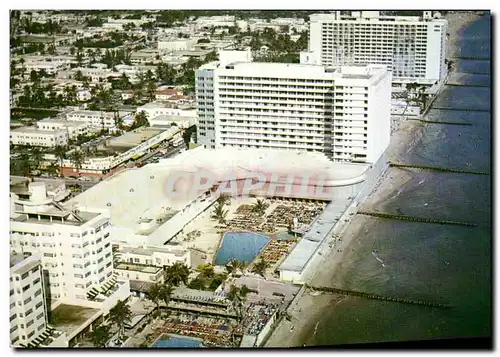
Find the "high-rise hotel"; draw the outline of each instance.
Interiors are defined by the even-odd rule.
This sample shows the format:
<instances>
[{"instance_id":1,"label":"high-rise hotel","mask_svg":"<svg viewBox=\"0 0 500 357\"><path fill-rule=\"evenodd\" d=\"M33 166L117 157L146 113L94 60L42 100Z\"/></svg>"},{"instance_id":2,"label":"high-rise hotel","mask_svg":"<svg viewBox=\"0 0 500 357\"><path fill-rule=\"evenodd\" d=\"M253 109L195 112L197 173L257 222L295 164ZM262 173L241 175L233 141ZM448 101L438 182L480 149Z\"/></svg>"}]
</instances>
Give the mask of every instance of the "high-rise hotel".
<instances>
[{"instance_id":1,"label":"high-rise hotel","mask_svg":"<svg viewBox=\"0 0 500 357\"><path fill-rule=\"evenodd\" d=\"M208 148L215 149L224 147L247 148L266 148L324 153L331 161L344 162L376 162L388 146L390 137L391 74L384 65L365 65L343 66L335 69L322 65L282 63L252 63L250 50L244 51L220 51L218 61L209 63L196 70L196 93L198 117L198 142Z\"/></svg>"},{"instance_id":2,"label":"high-rise hotel","mask_svg":"<svg viewBox=\"0 0 500 357\"><path fill-rule=\"evenodd\" d=\"M352 64L385 64L393 73L393 82L398 83L405 83L416 82L422 84L432 85L444 77L446 73L445 56L447 25L447 20L439 18L439 14L433 14L429 11L423 11L422 16L380 16L378 11L353 11L347 16L339 11L332 13L310 15L309 45L308 51L301 53L301 63L309 63L335 67Z\"/></svg>"}]
</instances>

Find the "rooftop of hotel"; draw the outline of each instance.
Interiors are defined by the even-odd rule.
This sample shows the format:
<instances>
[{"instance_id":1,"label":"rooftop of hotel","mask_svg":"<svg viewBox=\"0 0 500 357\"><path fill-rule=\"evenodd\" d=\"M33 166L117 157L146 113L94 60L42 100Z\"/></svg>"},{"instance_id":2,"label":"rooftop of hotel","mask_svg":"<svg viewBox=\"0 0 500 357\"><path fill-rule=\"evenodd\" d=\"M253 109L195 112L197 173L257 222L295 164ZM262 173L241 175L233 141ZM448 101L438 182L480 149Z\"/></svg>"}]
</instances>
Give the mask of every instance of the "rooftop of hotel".
<instances>
[{"instance_id":1,"label":"rooftop of hotel","mask_svg":"<svg viewBox=\"0 0 500 357\"><path fill-rule=\"evenodd\" d=\"M80 226L99 216L99 213L91 212L81 212L63 211L55 209L51 209L43 212L32 213L28 213L18 212L20 214L18 216L12 219L12 221L26 223L31 223L45 225L52 225L56 224L65 225L76 226Z\"/></svg>"},{"instance_id":2,"label":"rooftop of hotel","mask_svg":"<svg viewBox=\"0 0 500 357\"><path fill-rule=\"evenodd\" d=\"M61 304L54 309L51 313L50 323L57 331L65 332L68 337L79 328L83 324L99 312L98 309L91 308L73 305Z\"/></svg>"},{"instance_id":3,"label":"rooftop of hotel","mask_svg":"<svg viewBox=\"0 0 500 357\"><path fill-rule=\"evenodd\" d=\"M124 147L131 148L136 146L147 140L148 140L162 133L165 130L155 127L143 127L137 129L133 131L128 132L118 137L112 138L108 142L107 146L114 147Z\"/></svg>"},{"instance_id":4,"label":"rooftop of hotel","mask_svg":"<svg viewBox=\"0 0 500 357\"><path fill-rule=\"evenodd\" d=\"M134 254L147 256L151 256L155 253L164 253L173 254L180 257L184 256L187 252L184 250L174 249L167 246L163 247L155 246L146 247L145 248L139 247L125 247L120 249L119 252L123 254L129 253Z\"/></svg>"},{"instance_id":5,"label":"rooftop of hotel","mask_svg":"<svg viewBox=\"0 0 500 357\"><path fill-rule=\"evenodd\" d=\"M175 157L162 160L155 164L149 164L141 168L130 169L117 173L68 201L68 205L74 205L83 209L110 209L112 224L116 227L127 228L140 231L141 221L145 219L164 220L176 213L192 201L192 196L180 196L172 197L167 191L169 179L179 172L189 173L193 174L200 171L209 171L221 178L231 179L236 175L242 178L251 177L253 172L259 172L266 171L272 173L303 175L324 173L329 180L340 185L356 183L363 179L369 164L335 163L330 161L320 153L305 153L289 151L280 151L261 149L246 149L224 148L217 150L208 150L200 147L184 152Z\"/></svg>"},{"instance_id":6,"label":"rooftop of hotel","mask_svg":"<svg viewBox=\"0 0 500 357\"><path fill-rule=\"evenodd\" d=\"M15 128L17 129L12 129L11 132L30 133L44 134L48 134L53 135L66 133L66 130L62 129L56 130L46 130L40 129L36 126L24 126L26 127Z\"/></svg>"}]
</instances>

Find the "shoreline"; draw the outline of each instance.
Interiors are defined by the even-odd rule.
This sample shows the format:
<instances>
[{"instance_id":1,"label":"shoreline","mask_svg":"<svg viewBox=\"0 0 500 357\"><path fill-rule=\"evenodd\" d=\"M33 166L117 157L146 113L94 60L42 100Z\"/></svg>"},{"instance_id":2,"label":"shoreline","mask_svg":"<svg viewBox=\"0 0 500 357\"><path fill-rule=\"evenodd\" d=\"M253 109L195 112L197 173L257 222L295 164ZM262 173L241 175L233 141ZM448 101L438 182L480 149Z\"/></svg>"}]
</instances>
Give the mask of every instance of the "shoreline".
<instances>
[{"instance_id":1,"label":"shoreline","mask_svg":"<svg viewBox=\"0 0 500 357\"><path fill-rule=\"evenodd\" d=\"M345 296L322 294L314 296L306 291L302 295L296 297L293 304L288 309L292 317L291 321L284 320L275 328L264 347L302 347L310 335L310 331L317 328L326 309L334 303L338 304L345 300ZM323 268L315 272L312 279L312 285L331 286L333 281L338 281L341 274L342 266L347 263L349 249L353 250L354 245L361 244L362 232L374 218L355 215L342 235L342 241L337 243L327 254ZM407 184L414 178L415 174L408 170L389 167L381 177L370 195L361 203L359 208L383 209L384 202L396 194L399 188ZM422 122L405 120L391 137L391 141L387 151L389 161L401 161L421 138L424 125ZM454 13L447 15L449 38L446 45L447 58L456 54L460 37L460 31L481 16L474 13ZM453 70L450 75L457 72Z\"/></svg>"}]
</instances>

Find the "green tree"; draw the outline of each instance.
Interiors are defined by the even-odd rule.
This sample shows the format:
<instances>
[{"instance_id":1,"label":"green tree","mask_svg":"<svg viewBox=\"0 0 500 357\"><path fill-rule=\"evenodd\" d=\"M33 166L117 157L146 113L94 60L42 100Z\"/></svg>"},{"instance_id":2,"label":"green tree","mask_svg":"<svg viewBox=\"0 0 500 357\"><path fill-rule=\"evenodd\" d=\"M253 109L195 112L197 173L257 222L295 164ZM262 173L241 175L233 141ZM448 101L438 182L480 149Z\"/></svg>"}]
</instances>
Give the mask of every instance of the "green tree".
<instances>
[{"instance_id":1,"label":"green tree","mask_svg":"<svg viewBox=\"0 0 500 357\"><path fill-rule=\"evenodd\" d=\"M174 287L168 283L162 285L160 291L160 299L164 302L166 307L168 307L168 303L170 302L171 298L172 295L174 291Z\"/></svg>"},{"instance_id":2,"label":"green tree","mask_svg":"<svg viewBox=\"0 0 500 357\"><path fill-rule=\"evenodd\" d=\"M110 338L111 337L110 332L110 326L106 325L102 325L95 328L94 329L91 334L91 341L94 346L95 347L99 347L101 348L106 346L106 344Z\"/></svg>"},{"instance_id":3,"label":"green tree","mask_svg":"<svg viewBox=\"0 0 500 357\"><path fill-rule=\"evenodd\" d=\"M136 114L134 122L132 126L134 129L138 127L145 126L149 126L149 124L146 113L144 111L140 111L140 112Z\"/></svg>"},{"instance_id":4,"label":"green tree","mask_svg":"<svg viewBox=\"0 0 500 357\"><path fill-rule=\"evenodd\" d=\"M216 204L215 208L210 218L213 220L218 221L219 224L221 224L225 223L228 212L229 211L224 209L224 204L217 203L219 204Z\"/></svg>"},{"instance_id":5,"label":"green tree","mask_svg":"<svg viewBox=\"0 0 500 357\"><path fill-rule=\"evenodd\" d=\"M77 172L79 172L82 167L82 165L85 161L86 159L85 154L83 151L79 150L75 150L71 153L70 158L70 159L73 165Z\"/></svg>"},{"instance_id":6,"label":"green tree","mask_svg":"<svg viewBox=\"0 0 500 357\"><path fill-rule=\"evenodd\" d=\"M66 153L67 153L68 149L67 147L58 145L54 149L54 154L59 160L59 166L62 167L63 167L63 161L66 157Z\"/></svg>"},{"instance_id":7,"label":"green tree","mask_svg":"<svg viewBox=\"0 0 500 357\"><path fill-rule=\"evenodd\" d=\"M184 264L180 262L176 262L170 266L166 267L165 272L165 280L166 284L173 286L178 286L182 283L187 286L190 272L190 269Z\"/></svg>"},{"instance_id":8,"label":"green tree","mask_svg":"<svg viewBox=\"0 0 500 357\"><path fill-rule=\"evenodd\" d=\"M263 216L266 210L269 206L269 204L264 201L265 200L257 199L256 203L252 206L252 212L254 212L260 215L261 216Z\"/></svg>"},{"instance_id":9,"label":"green tree","mask_svg":"<svg viewBox=\"0 0 500 357\"><path fill-rule=\"evenodd\" d=\"M265 261L264 259L260 259L259 261L254 264L252 268L252 272L254 272L264 277L265 272L267 268L269 268L270 265L269 262Z\"/></svg>"},{"instance_id":10,"label":"green tree","mask_svg":"<svg viewBox=\"0 0 500 357\"><path fill-rule=\"evenodd\" d=\"M123 336L123 330L126 323L131 321L132 313L129 306L124 301L118 300L116 305L111 309L109 314L109 318L112 323L116 324L119 330L119 337Z\"/></svg>"},{"instance_id":11,"label":"green tree","mask_svg":"<svg viewBox=\"0 0 500 357\"><path fill-rule=\"evenodd\" d=\"M240 288L236 287L235 285L231 285L227 296L228 300L230 300L239 320L243 319L244 312L244 308L246 297L249 291L245 284Z\"/></svg>"},{"instance_id":12,"label":"green tree","mask_svg":"<svg viewBox=\"0 0 500 357\"><path fill-rule=\"evenodd\" d=\"M226 266L226 268L229 274L233 276L235 276L236 275L238 271L244 272L244 271L246 268L246 263L235 258L232 258Z\"/></svg>"},{"instance_id":13,"label":"green tree","mask_svg":"<svg viewBox=\"0 0 500 357\"><path fill-rule=\"evenodd\" d=\"M156 306L156 309L158 309L160 300L161 300L162 296L162 291L163 285L159 283L154 283L149 289L147 293L146 298L153 302Z\"/></svg>"}]
</instances>

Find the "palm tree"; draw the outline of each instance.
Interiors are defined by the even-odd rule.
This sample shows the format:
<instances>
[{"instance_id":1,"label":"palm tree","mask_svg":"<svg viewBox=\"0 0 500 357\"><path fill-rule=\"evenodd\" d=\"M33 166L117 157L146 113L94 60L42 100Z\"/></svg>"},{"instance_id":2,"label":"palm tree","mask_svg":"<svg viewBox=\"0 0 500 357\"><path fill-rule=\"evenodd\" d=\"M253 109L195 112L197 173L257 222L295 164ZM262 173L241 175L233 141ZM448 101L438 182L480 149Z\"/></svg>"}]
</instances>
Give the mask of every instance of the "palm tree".
<instances>
[{"instance_id":1,"label":"palm tree","mask_svg":"<svg viewBox=\"0 0 500 357\"><path fill-rule=\"evenodd\" d=\"M62 167L63 167L63 161L66 157L66 155L68 148L63 146L57 145L54 149L54 154L59 160L59 166Z\"/></svg>"},{"instance_id":2,"label":"palm tree","mask_svg":"<svg viewBox=\"0 0 500 357\"><path fill-rule=\"evenodd\" d=\"M236 287L235 285L231 285L230 288L227 298L230 300L239 320L243 319L243 310L246 297L247 293L248 295L249 290L246 285L244 285L240 288Z\"/></svg>"},{"instance_id":3,"label":"palm tree","mask_svg":"<svg viewBox=\"0 0 500 357\"><path fill-rule=\"evenodd\" d=\"M132 313L129 306L124 301L118 300L115 306L110 310L109 317L112 323L116 324L119 330L119 337L121 337L123 333L123 329L126 322L131 322Z\"/></svg>"},{"instance_id":4,"label":"palm tree","mask_svg":"<svg viewBox=\"0 0 500 357\"><path fill-rule=\"evenodd\" d=\"M44 155L40 148L34 147L36 148L33 148L30 154L30 155L34 171L35 170L39 169L42 161L43 161L44 157Z\"/></svg>"},{"instance_id":5,"label":"palm tree","mask_svg":"<svg viewBox=\"0 0 500 357\"><path fill-rule=\"evenodd\" d=\"M166 267L165 272L165 282L170 285L174 286L178 286L182 283L185 285L187 285L190 272L190 269L184 264L180 262L176 262L170 266Z\"/></svg>"},{"instance_id":6,"label":"palm tree","mask_svg":"<svg viewBox=\"0 0 500 357\"><path fill-rule=\"evenodd\" d=\"M210 218L213 220L218 221L219 224L223 224L226 220L226 217L228 213L228 210L225 210L224 207L224 203L220 203L220 201L215 207L214 211Z\"/></svg>"},{"instance_id":7,"label":"palm tree","mask_svg":"<svg viewBox=\"0 0 500 357\"><path fill-rule=\"evenodd\" d=\"M156 306L156 309L160 308L159 307L159 301L161 300L162 294L161 296L162 291L161 291L163 286L158 283L154 283L150 288L147 293L146 298L153 302Z\"/></svg>"},{"instance_id":8,"label":"palm tree","mask_svg":"<svg viewBox=\"0 0 500 357\"><path fill-rule=\"evenodd\" d=\"M217 203L223 205L229 205L230 203L231 198L230 194L226 193L222 193L217 199Z\"/></svg>"},{"instance_id":9,"label":"palm tree","mask_svg":"<svg viewBox=\"0 0 500 357\"><path fill-rule=\"evenodd\" d=\"M152 81L152 80L148 82L147 89L148 97L150 101L154 101L157 88L156 84Z\"/></svg>"},{"instance_id":10,"label":"palm tree","mask_svg":"<svg viewBox=\"0 0 500 357\"><path fill-rule=\"evenodd\" d=\"M53 162L48 166L47 165L46 171L51 177L58 176L59 176L60 170L60 168L57 163Z\"/></svg>"},{"instance_id":11,"label":"palm tree","mask_svg":"<svg viewBox=\"0 0 500 357\"><path fill-rule=\"evenodd\" d=\"M102 325L95 328L94 329L91 334L91 340L94 347L105 347L110 337L110 326L106 325Z\"/></svg>"},{"instance_id":12,"label":"palm tree","mask_svg":"<svg viewBox=\"0 0 500 357\"><path fill-rule=\"evenodd\" d=\"M148 126L149 124L146 113L144 111L140 111L140 112L136 114L135 119L133 125L136 129L136 127L144 126Z\"/></svg>"},{"instance_id":13,"label":"palm tree","mask_svg":"<svg viewBox=\"0 0 500 357\"><path fill-rule=\"evenodd\" d=\"M261 258L259 261L254 264L252 268L252 272L254 272L264 277L265 272L268 267L270 266L269 262L266 261Z\"/></svg>"},{"instance_id":14,"label":"palm tree","mask_svg":"<svg viewBox=\"0 0 500 357\"><path fill-rule=\"evenodd\" d=\"M233 276L235 276L239 269L242 273L244 271L246 267L246 263L243 261L239 261L238 259L234 258L230 260L230 261L226 266L226 268L229 274Z\"/></svg>"},{"instance_id":15,"label":"palm tree","mask_svg":"<svg viewBox=\"0 0 500 357\"><path fill-rule=\"evenodd\" d=\"M258 213L261 216L263 216L266 210L269 206L269 204L264 201L265 200L257 199L256 203L254 204L252 208L252 212Z\"/></svg>"},{"instance_id":16,"label":"palm tree","mask_svg":"<svg viewBox=\"0 0 500 357\"><path fill-rule=\"evenodd\" d=\"M168 307L168 304L174 291L174 287L171 285L169 284L165 284L161 286L160 293L160 299L164 302L166 307Z\"/></svg>"},{"instance_id":17,"label":"palm tree","mask_svg":"<svg viewBox=\"0 0 500 357\"><path fill-rule=\"evenodd\" d=\"M70 159L73 165L77 172L82 168L82 165L85 161L86 160L84 152L80 150L77 150L73 151L70 157Z\"/></svg>"}]
</instances>

